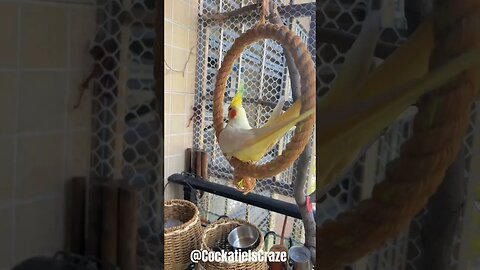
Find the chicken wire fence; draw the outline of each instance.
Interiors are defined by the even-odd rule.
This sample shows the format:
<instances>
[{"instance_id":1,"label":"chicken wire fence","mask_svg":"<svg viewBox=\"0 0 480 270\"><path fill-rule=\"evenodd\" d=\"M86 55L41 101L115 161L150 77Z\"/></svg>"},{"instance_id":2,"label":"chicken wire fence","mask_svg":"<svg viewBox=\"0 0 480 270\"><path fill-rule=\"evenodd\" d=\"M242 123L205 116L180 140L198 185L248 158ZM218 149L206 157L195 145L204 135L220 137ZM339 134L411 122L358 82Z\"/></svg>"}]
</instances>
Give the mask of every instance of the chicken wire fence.
<instances>
[{"instance_id":1,"label":"chicken wire fence","mask_svg":"<svg viewBox=\"0 0 480 270\"><path fill-rule=\"evenodd\" d=\"M227 13L243 7L252 7L258 2L254 0L205 0L199 2L196 78L196 86L193 115L194 132L193 147L207 152L209 156L208 169L209 181L232 186L233 170L217 143L213 123L213 94L218 70L226 53L240 34L255 26L259 22L260 9L255 8L249 12L220 21L208 19L212 14ZM246 91L243 104L249 121L252 126L260 126L266 122L281 96L285 97L287 105L292 103L292 97L289 74L283 49L277 41L265 40L253 44L245 49L240 58L235 63L226 88L226 98L229 103L242 82ZM257 225L264 232L272 230L279 231L278 227L282 219L281 215L266 210L212 194L205 193L197 202L203 216L210 221L224 215L234 218L241 218ZM307 45L313 58L315 58L315 1L273 1L284 24L297 33ZM296 164L286 171L272 178L259 180L253 193L284 200L295 203L293 185L296 173ZM294 243L302 243L304 239L303 222L293 218L286 231ZM275 158L285 147L293 135L292 130L258 163L263 164ZM312 158L312 164L309 168L307 191L311 192L315 183Z\"/></svg>"},{"instance_id":2,"label":"chicken wire fence","mask_svg":"<svg viewBox=\"0 0 480 270\"><path fill-rule=\"evenodd\" d=\"M411 125L415 114L410 112L405 114L387 129L370 148L358 161L337 186L330 189L317 205L317 212L320 222L333 219L341 213L353 207L366 197L374 184L382 181L388 163L399 156L402 143L408 139L411 133ZM399 236L385 244L383 248L364 258L358 262L345 268L355 270L405 270L425 269L425 263L422 257L422 241L421 232L428 209L426 207L412 222L409 228ZM371 1L361 0L324 0L318 5L319 22L318 27L342 32L355 36L360 32L367 8L371 5ZM337 44L322 42L317 45L317 55L320 64L317 68L317 93L321 96L327 92L333 84L338 71L345 59L345 55L349 48L342 44ZM384 28L380 37L381 41L397 46L402 44L414 29L408 29L405 13L405 3L401 0L395 0L396 12L395 28ZM473 154L473 137L480 131L474 126L479 109L476 105L472 111L470 126L463 142L463 151L466 162L465 175L465 187L470 179L470 164ZM456 231L450 269L464 269L459 267L459 252L462 241L464 210L463 208Z\"/></svg>"},{"instance_id":3,"label":"chicken wire fence","mask_svg":"<svg viewBox=\"0 0 480 270\"><path fill-rule=\"evenodd\" d=\"M141 188L140 205L138 212L138 256L140 269L159 269L162 252L161 240L163 236L162 221L163 196L160 192L162 183L157 179L163 179L160 170L164 159L160 155L163 144L162 132L160 128L160 119L155 99L153 69L154 62L153 45L155 37L154 19L157 1L153 0L97 0L97 31L90 47L90 52L95 61L94 64L92 102L92 128L91 179L125 179L132 186Z\"/></svg>"}]
</instances>

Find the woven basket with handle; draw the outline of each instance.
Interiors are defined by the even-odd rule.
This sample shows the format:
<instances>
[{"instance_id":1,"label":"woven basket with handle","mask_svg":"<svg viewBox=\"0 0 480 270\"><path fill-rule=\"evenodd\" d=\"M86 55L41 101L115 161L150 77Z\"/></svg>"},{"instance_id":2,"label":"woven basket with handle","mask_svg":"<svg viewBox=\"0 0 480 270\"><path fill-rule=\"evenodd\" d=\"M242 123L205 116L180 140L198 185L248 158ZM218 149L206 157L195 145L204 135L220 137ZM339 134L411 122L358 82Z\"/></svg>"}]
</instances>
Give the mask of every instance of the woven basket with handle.
<instances>
[{"instance_id":1,"label":"woven basket with handle","mask_svg":"<svg viewBox=\"0 0 480 270\"><path fill-rule=\"evenodd\" d=\"M191 202L184 200L175 199L164 202L164 215L165 221L174 219L182 222L183 224L165 229L164 236L165 234L165 270L183 270L191 264L190 253L194 250L200 249L200 239L202 231L198 208Z\"/></svg>"},{"instance_id":2,"label":"woven basket with handle","mask_svg":"<svg viewBox=\"0 0 480 270\"><path fill-rule=\"evenodd\" d=\"M228 235L235 227L242 225L250 225L255 227L258 231L260 236L259 238L260 242L254 251L259 251L264 249L264 241L260 231L256 226L244 220L228 219L221 219L211 224L205 228L201 238L201 246L202 250L217 251L219 250L214 250L219 247L224 248L226 244ZM259 261L259 262L228 263L226 262L200 262L199 269L212 270L267 270L268 266L266 262Z\"/></svg>"}]
</instances>

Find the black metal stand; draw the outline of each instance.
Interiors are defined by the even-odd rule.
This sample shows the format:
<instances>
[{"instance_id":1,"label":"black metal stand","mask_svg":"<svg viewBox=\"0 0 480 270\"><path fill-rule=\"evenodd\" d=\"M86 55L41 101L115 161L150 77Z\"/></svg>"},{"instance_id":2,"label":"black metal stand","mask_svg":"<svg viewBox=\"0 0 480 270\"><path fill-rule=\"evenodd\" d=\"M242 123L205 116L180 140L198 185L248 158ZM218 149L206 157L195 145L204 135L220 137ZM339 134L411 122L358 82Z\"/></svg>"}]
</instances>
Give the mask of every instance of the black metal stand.
<instances>
[{"instance_id":1,"label":"black metal stand","mask_svg":"<svg viewBox=\"0 0 480 270\"><path fill-rule=\"evenodd\" d=\"M233 188L220 184L209 182L198 176L191 174L184 173L182 174L174 174L168 177L168 181L174 183L179 184L184 186L185 195L185 199L192 201L192 194L194 194L195 190L199 190L245 203L264 209L299 219L301 219L301 215L298 207L296 204L290 203L264 196L252 193L246 195ZM314 215L316 217L315 212Z\"/></svg>"}]
</instances>

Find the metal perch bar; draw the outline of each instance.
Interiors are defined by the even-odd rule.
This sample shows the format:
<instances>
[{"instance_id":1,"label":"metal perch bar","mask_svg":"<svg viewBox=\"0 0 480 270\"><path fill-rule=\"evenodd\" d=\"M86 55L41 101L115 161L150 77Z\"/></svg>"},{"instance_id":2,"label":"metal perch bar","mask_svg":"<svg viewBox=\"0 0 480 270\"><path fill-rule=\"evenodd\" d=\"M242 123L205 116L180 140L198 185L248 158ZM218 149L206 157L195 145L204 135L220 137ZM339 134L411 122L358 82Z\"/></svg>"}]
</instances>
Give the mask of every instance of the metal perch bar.
<instances>
[{"instance_id":1,"label":"metal perch bar","mask_svg":"<svg viewBox=\"0 0 480 270\"><path fill-rule=\"evenodd\" d=\"M241 202L264 209L295 218L301 219L300 211L297 205L279 200L264 196L252 193L244 194L234 188L219 184L207 181L199 176L184 174L174 174L167 178L169 182L182 185L189 188L207 192L213 194L223 197Z\"/></svg>"}]
</instances>

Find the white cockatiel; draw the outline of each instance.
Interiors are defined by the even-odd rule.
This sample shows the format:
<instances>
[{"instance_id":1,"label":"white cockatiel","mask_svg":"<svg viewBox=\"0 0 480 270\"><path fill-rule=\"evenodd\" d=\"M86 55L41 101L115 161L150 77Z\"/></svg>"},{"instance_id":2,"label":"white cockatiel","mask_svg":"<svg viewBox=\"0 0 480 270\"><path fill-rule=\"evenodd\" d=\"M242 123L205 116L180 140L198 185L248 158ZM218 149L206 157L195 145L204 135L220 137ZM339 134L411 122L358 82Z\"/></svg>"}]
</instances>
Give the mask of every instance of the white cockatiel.
<instances>
[{"instance_id":1,"label":"white cockatiel","mask_svg":"<svg viewBox=\"0 0 480 270\"><path fill-rule=\"evenodd\" d=\"M300 100L294 103L286 112L282 113L282 109L285 101L282 96L272 113L267 123L261 127L257 128L252 128L248 121L245 110L242 105L243 89L242 85L232 101L228 109L228 123L219 136L218 140L220 147L227 158L235 157L244 162L252 162L259 161L289 130L299 122L305 119L313 114L315 110L312 109L300 115L301 105Z\"/></svg>"}]
</instances>

